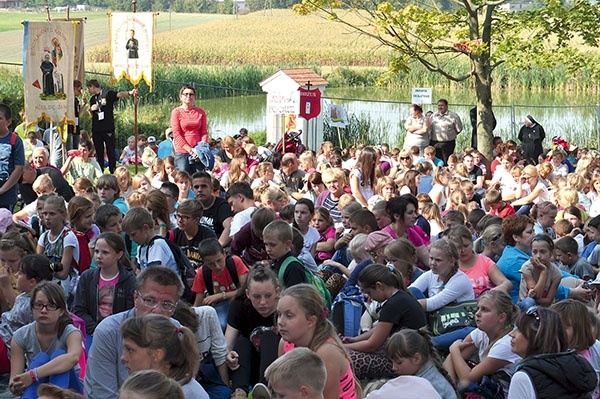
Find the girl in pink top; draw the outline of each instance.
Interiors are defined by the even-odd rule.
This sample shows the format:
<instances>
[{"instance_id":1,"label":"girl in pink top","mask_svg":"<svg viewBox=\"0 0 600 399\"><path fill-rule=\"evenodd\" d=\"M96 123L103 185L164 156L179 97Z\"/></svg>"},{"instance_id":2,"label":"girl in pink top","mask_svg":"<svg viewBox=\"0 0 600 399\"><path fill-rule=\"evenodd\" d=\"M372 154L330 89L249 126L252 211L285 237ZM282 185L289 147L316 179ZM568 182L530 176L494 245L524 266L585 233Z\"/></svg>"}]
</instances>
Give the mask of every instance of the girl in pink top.
<instances>
[{"instance_id":1,"label":"girl in pink top","mask_svg":"<svg viewBox=\"0 0 600 399\"><path fill-rule=\"evenodd\" d=\"M491 289L499 289L509 294L512 288L512 284L503 274L495 263L489 258L483 255L476 254L473 250L473 240L470 231L463 225L456 225L449 229L447 236L456 246L459 251L459 269L465 273L471 279L476 300L484 292Z\"/></svg>"},{"instance_id":2,"label":"girl in pink top","mask_svg":"<svg viewBox=\"0 0 600 399\"><path fill-rule=\"evenodd\" d=\"M320 264L325 260L332 258L334 251L336 231L334 225L334 223L329 211L323 207L317 207L315 211L312 222L313 227L317 230L320 236L316 244L316 252L315 259L318 265Z\"/></svg>"},{"instance_id":3,"label":"girl in pink top","mask_svg":"<svg viewBox=\"0 0 600 399\"><path fill-rule=\"evenodd\" d=\"M173 137L175 157L175 163L177 170L185 170L192 174L196 171L194 167L200 160L194 148L199 141L208 142L208 129L206 113L203 109L195 106L196 93L195 88L189 85L184 85L180 90L180 99L182 104L171 112L171 127L173 130Z\"/></svg>"},{"instance_id":4,"label":"girl in pink top","mask_svg":"<svg viewBox=\"0 0 600 399\"><path fill-rule=\"evenodd\" d=\"M278 319L277 324L282 339L279 348L279 355L288 352L296 346L309 348L319 355L325 364L327 372L324 394L324 399L357 399L357 395L353 372L349 358L337 334L333 325L327 318L327 309L321 296L314 286L306 284L299 284L288 288L282 293L277 306Z\"/></svg>"}]
</instances>

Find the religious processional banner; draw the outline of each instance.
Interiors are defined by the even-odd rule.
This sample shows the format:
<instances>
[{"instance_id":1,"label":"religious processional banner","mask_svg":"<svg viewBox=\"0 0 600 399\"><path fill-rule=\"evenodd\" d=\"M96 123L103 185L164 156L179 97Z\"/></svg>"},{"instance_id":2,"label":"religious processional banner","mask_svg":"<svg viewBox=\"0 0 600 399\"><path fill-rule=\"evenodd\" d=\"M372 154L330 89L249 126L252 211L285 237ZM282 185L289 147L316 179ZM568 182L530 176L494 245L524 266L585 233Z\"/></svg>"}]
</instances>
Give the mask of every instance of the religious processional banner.
<instances>
[{"instance_id":1,"label":"religious processional banner","mask_svg":"<svg viewBox=\"0 0 600 399\"><path fill-rule=\"evenodd\" d=\"M152 72L154 20L154 13L109 13L111 37L111 77L114 82L125 78L130 81L133 85L137 85L143 79L152 91Z\"/></svg>"},{"instance_id":2,"label":"religious processional banner","mask_svg":"<svg viewBox=\"0 0 600 399\"><path fill-rule=\"evenodd\" d=\"M29 122L46 120L57 126L65 127L69 124L74 124L75 119L73 86L76 31L80 21L58 21L38 22L24 21L23 64L23 70L25 89L25 108L26 118Z\"/></svg>"},{"instance_id":3,"label":"religious processional banner","mask_svg":"<svg viewBox=\"0 0 600 399\"><path fill-rule=\"evenodd\" d=\"M75 25L75 38L74 61L74 79L82 82L84 88L86 84L85 77L85 57L84 34L84 19L79 19L79 23Z\"/></svg>"}]
</instances>

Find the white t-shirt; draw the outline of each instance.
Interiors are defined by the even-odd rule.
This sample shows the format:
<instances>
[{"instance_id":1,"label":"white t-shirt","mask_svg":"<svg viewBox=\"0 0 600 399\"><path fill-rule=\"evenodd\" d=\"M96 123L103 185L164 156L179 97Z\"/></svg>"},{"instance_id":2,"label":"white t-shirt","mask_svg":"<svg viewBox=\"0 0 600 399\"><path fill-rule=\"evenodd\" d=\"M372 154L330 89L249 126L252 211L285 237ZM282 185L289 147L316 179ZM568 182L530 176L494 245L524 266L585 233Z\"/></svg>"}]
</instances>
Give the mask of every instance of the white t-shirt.
<instances>
[{"instance_id":1,"label":"white t-shirt","mask_svg":"<svg viewBox=\"0 0 600 399\"><path fill-rule=\"evenodd\" d=\"M515 369L517 365L521 360L520 356L511 351L511 337L507 334L495 342L487 354L487 357L510 362L495 373L498 373L502 371L511 376L515 373ZM476 348L478 348L479 356L480 360L482 360L485 352L489 345L489 338L486 333L477 328L470 333L471 338ZM500 383L505 393L508 392L508 382L500 381Z\"/></svg>"},{"instance_id":2,"label":"white t-shirt","mask_svg":"<svg viewBox=\"0 0 600 399\"><path fill-rule=\"evenodd\" d=\"M427 271L417 278L410 286L417 288L424 293L428 293L426 311L431 312L439 309L453 302L461 302L475 299L471 281L464 272L458 270L445 285L439 280L439 276L431 271Z\"/></svg>"},{"instance_id":3,"label":"white t-shirt","mask_svg":"<svg viewBox=\"0 0 600 399\"><path fill-rule=\"evenodd\" d=\"M64 235L62 249L57 250L56 254L60 254L60 258L62 258L63 249L69 247L73 247L73 257L76 262L79 262L80 253L79 250L79 244L75 235L71 230ZM69 228L65 226L58 237L54 240L50 240L49 231L45 231L40 237L38 241L38 245L44 247L44 255L50 257L51 253L50 252L54 246L60 239L64 232L64 231ZM46 239L47 234L48 238Z\"/></svg>"},{"instance_id":4,"label":"white t-shirt","mask_svg":"<svg viewBox=\"0 0 600 399\"><path fill-rule=\"evenodd\" d=\"M320 239L320 235L316 229L309 225L308 231L304 236L304 244L301 252L298 258L303 261L305 266L313 272L317 270L317 266L316 262L312 256L310 250L315 243Z\"/></svg>"},{"instance_id":5,"label":"white t-shirt","mask_svg":"<svg viewBox=\"0 0 600 399\"><path fill-rule=\"evenodd\" d=\"M245 225L251 221L251 214L258 208L252 206L244 210L235 214L232 219L230 227L230 232L229 237L231 238Z\"/></svg>"},{"instance_id":6,"label":"white t-shirt","mask_svg":"<svg viewBox=\"0 0 600 399\"><path fill-rule=\"evenodd\" d=\"M507 399L537 399L535 389L531 380L529 376L525 372L521 371L517 371L513 376L511 380L510 387L508 393Z\"/></svg>"}]
</instances>

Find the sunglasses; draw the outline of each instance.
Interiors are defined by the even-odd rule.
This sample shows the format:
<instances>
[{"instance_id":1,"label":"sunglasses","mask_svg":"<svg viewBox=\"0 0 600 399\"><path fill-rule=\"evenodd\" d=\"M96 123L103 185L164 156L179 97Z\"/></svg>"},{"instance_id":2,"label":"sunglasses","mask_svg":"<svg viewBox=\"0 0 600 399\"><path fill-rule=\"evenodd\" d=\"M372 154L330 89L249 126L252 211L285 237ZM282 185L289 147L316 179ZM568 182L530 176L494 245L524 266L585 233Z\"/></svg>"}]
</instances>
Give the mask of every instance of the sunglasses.
<instances>
[{"instance_id":1,"label":"sunglasses","mask_svg":"<svg viewBox=\"0 0 600 399\"><path fill-rule=\"evenodd\" d=\"M400 160L411 160L411 157L400 157Z\"/></svg>"},{"instance_id":2,"label":"sunglasses","mask_svg":"<svg viewBox=\"0 0 600 399\"><path fill-rule=\"evenodd\" d=\"M540 320L540 318L537 306L533 306L528 309L527 310L525 314L527 315L525 316L533 316L539 324Z\"/></svg>"}]
</instances>

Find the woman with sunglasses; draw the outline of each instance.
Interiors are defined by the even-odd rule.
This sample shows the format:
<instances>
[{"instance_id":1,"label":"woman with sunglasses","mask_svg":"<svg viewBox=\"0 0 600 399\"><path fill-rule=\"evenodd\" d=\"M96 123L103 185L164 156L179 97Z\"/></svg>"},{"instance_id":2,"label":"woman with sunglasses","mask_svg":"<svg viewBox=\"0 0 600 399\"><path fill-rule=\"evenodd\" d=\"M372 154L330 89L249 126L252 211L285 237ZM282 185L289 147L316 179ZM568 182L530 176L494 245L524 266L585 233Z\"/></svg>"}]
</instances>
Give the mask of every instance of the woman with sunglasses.
<instances>
[{"instance_id":1,"label":"woman with sunglasses","mask_svg":"<svg viewBox=\"0 0 600 399\"><path fill-rule=\"evenodd\" d=\"M181 105L172 111L170 121L173 132L173 138L175 158L175 165L177 170L186 170L190 175L203 169L198 154L195 149L198 142L208 142L208 128L206 112L201 108L195 106L196 94L195 88L186 84L180 90L180 94Z\"/></svg>"},{"instance_id":2,"label":"woman with sunglasses","mask_svg":"<svg viewBox=\"0 0 600 399\"><path fill-rule=\"evenodd\" d=\"M397 184L403 184L404 180L404 176L407 171L415 168L414 161L413 157L409 149L403 148L398 155L399 163L397 166L397 171L395 174L394 178Z\"/></svg>"},{"instance_id":3,"label":"woman with sunglasses","mask_svg":"<svg viewBox=\"0 0 600 399\"><path fill-rule=\"evenodd\" d=\"M597 379L594 369L585 358L577 354L575 350L568 350L568 340L565 328L558 313L551 309L534 306L530 308L518 318L515 329L509 333L511 337L511 350L523 358L511 380L507 399L566 398L587 398L596 387Z\"/></svg>"}]
</instances>

